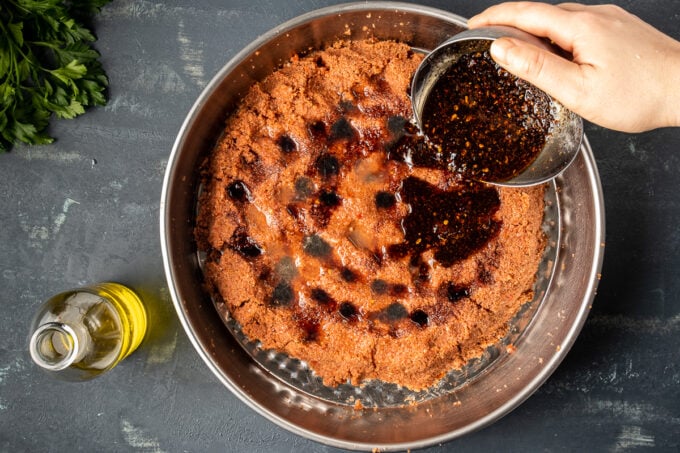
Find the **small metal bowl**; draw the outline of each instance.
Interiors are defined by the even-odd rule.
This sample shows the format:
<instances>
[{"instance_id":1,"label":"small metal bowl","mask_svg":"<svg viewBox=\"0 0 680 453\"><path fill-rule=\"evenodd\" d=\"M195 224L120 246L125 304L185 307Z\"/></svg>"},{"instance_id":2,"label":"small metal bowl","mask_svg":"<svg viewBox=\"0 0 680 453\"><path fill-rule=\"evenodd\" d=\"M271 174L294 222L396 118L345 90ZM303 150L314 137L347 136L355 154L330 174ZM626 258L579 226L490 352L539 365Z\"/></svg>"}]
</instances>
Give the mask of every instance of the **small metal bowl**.
<instances>
[{"instance_id":1,"label":"small metal bowl","mask_svg":"<svg viewBox=\"0 0 680 453\"><path fill-rule=\"evenodd\" d=\"M522 40L540 48L550 51L556 51L547 42L516 28L504 26L492 26L462 31L441 43L424 58L414 75L411 87L411 98L416 122L420 126L425 103L436 82L462 55L487 50L491 41L504 37L510 37ZM555 177L571 164L580 150L583 134L583 123L581 117L567 109L557 100L552 99L552 113L555 119L553 128L546 138L545 145L534 161L523 171L510 179L501 181L485 180L484 182L505 186L528 186L543 183Z\"/></svg>"},{"instance_id":2,"label":"small metal bowl","mask_svg":"<svg viewBox=\"0 0 680 453\"><path fill-rule=\"evenodd\" d=\"M322 47L338 39L393 39L408 43L416 50L426 52L465 28L466 19L448 12L412 4L377 1L334 6L311 12L287 22L264 34L240 52L218 72L196 101L180 129L168 162L160 203L160 228L162 252L169 290L181 323L197 352L219 380L242 401L267 419L296 434L335 447L362 450L408 450L441 443L486 426L509 412L532 394L550 375L566 355L585 321L598 281L603 251L604 213L600 183L592 153L586 139L572 165L550 183L552 217L549 224L554 260L545 269L546 288L537 296L535 309L516 326L513 348L503 349L486 369L458 387L415 404L360 410L346 404L335 403L303 391L275 376L252 357L229 331L204 288L194 235L197 195L200 185L200 165L219 138L226 117L234 110L251 85L277 69L295 54Z\"/></svg>"}]
</instances>

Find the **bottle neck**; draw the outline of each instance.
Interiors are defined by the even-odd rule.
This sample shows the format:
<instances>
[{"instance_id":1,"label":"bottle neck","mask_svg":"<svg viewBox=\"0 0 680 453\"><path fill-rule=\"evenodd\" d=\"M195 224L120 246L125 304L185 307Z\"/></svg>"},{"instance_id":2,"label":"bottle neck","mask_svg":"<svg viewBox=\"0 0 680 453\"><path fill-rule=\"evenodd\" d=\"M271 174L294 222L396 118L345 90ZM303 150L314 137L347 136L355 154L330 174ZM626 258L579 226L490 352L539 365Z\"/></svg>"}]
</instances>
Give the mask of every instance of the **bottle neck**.
<instances>
[{"instance_id":1,"label":"bottle neck","mask_svg":"<svg viewBox=\"0 0 680 453\"><path fill-rule=\"evenodd\" d=\"M80 345L77 334L69 325L57 322L49 322L39 326L33 334L30 340L30 354L34 362L46 370L55 371L63 370L73 364L77 357L80 349Z\"/></svg>"}]
</instances>

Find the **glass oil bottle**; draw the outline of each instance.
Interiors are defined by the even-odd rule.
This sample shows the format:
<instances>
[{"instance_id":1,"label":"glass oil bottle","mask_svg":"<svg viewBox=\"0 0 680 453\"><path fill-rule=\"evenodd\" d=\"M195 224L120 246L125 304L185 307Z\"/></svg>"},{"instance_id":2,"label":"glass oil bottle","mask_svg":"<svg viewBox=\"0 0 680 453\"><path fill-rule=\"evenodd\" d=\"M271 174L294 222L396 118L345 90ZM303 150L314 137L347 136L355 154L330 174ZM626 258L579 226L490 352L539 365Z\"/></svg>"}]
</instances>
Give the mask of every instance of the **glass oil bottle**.
<instances>
[{"instance_id":1,"label":"glass oil bottle","mask_svg":"<svg viewBox=\"0 0 680 453\"><path fill-rule=\"evenodd\" d=\"M138 347L146 333L147 319L146 312L141 300L135 292L123 285L117 283L108 282L71 290L55 295L43 304L36 315L31 326L31 334L29 342L29 352L34 362L43 369L57 377L68 380L86 380L94 378L111 369Z\"/></svg>"}]
</instances>

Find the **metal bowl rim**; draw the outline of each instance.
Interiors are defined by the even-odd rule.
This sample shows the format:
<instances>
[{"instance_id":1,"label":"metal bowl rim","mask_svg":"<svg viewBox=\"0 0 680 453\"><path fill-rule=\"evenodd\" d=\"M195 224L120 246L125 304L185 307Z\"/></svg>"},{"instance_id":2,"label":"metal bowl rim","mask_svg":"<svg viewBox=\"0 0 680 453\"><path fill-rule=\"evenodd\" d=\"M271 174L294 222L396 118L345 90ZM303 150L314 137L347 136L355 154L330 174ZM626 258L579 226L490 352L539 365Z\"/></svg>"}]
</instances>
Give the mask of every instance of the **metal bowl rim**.
<instances>
[{"instance_id":1,"label":"metal bowl rim","mask_svg":"<svg viewBox=\"0 0 680 453\"><path fill-rule=\"evenodd\" d=\"M309 439L334 447L353 449L403 450L424 447L451 440L489 425L510 412L523 402L541 386L563 360L582 328L595 294L603 258L603 243L605 235L604 211L602 189L593 154L588 141L584 135L581 149L593 195L595 210L599 215L595 217L595 238L598 242L594 248L593 264L588 280L590 284L584 296L576 318L561 344L562 348L551 357L542 371L519 392L496 409L476 421L461 428L414 442L393 443L381 445L373 443L350 442L317 433L293 423L273 413L253 401L243 389L234 384L216 365L200 344L186 315L176 287L169 250L169 234L168 199L176 162L184 141L185 134L195 122L197 114L222 80L258 48L282 33L319 18L351 12L395 10L430 16L465 25L466 19L456 14L436 8L400 2L355 2L320 8L291 19L261 35L240 51L220 69L203 90L189 111L179 130L169 157L161 192L160 207L160 237L164 269L170 295L182 326L195 350L213 373L234 395L259 414L281 427Z\"/></svg>"}]
</instances>

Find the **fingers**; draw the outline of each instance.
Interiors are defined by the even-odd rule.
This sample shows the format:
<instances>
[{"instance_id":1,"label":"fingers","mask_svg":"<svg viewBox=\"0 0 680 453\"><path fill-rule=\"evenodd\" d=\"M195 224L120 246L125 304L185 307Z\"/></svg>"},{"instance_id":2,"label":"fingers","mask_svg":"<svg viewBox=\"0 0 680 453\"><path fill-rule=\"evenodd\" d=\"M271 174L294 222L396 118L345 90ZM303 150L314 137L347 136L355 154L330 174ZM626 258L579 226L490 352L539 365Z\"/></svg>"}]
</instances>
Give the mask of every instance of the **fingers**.
<instances>
[{"instance_id":1,"label":"fingers","mask_svg":"<svg viewBox=\"0 0 680 453\"><path fill-rule=\"evenodd\" d=\"M481 13L473 17L468 20L468 25L473 28L495 24L513 25L522 24L534 28L539 27L543 29L550 27L545 21L553 22L564 18L568 13L568 9L559 6L536 2L524 1L517 2L506 2L491 6ZM568 7L569 4L562 4Z\"/></svg>"},{"instance_id":2,"label":"fingers","mask_svg":"<svg viewBox=\"0 0 680 453\"><path fill-rule=\"evenodd\" d=\"M582 11L587 10L588 6L578 3L562 3L557 5L555 5L565 10L570 11Z\"/></svg>"},{"instance_id":3,"label":"fingers","mask_svg":"<svg viewBox=\"0 0 680 453\"><path fill-rule=\"evenodd\" d=\"M547 51L538 48L523 41L510 38L502 38L493 42L490 49L491 55L498 64L514 75L531 83L560 101L569 108L573 109L580 101L583 84L583 68L576 64Z\"/></svg>"},{"instance_id":4,"label":"fingers","mask_svg":"<svg viewBox=\"0 0 680 453\"><path fill-rule=\"evenodd\" d=\"M579 5L569 3L557 6L543 3L525 2L512 2L494 5L480 14L469 19L468 26L474 28L491 25L507 25L522 29L537 36L548 38L563 49L569 52L573 51L573 31L570 25L573 10Z\"/></svg>"}]
</instances>

